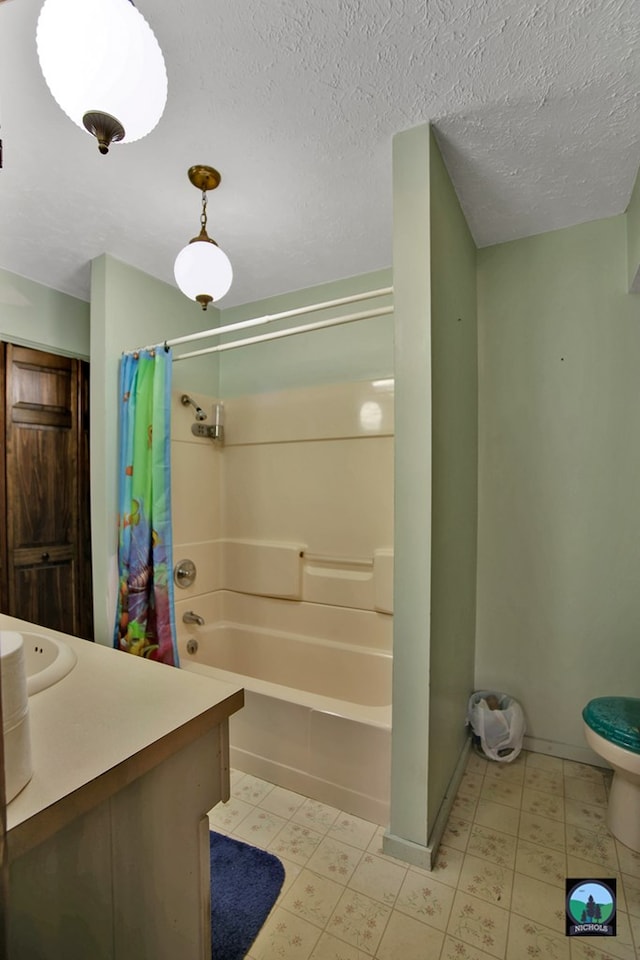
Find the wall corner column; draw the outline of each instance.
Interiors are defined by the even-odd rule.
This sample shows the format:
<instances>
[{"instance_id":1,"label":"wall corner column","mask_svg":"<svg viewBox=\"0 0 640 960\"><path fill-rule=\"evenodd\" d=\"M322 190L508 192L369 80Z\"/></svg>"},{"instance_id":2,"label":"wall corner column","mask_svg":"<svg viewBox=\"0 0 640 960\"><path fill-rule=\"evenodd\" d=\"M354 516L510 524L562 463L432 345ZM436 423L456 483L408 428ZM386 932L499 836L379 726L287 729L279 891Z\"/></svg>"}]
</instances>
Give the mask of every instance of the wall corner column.
<instances>
[{"instance_id":1,"label":"wall corner column","mask_svg":"<svg viewBox=\"0 0 640 960\"><path fill-rule=\"evenodd\" d=\"M395 135L393 142L393 270L395 333L395 527L393 711L390 827L383 841L387 853L427 868L431 867L427 820L429 711L432 455L431 382L430 173L430 126L423 125Z\"/></svg>"}]
</instances>

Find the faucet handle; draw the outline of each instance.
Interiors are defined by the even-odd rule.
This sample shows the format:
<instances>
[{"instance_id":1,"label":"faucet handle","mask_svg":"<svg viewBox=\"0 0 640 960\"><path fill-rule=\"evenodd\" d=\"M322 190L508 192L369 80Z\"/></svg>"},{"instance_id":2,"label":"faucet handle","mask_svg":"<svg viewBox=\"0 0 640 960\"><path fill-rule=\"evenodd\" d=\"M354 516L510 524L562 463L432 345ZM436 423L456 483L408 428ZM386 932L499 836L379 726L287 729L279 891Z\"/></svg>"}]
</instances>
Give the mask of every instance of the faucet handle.
<instances>
[{"instance_id":1,"label":"faucet handle","mask_svg":"<svg viewBox=\"0 0 640 960\"><path fill-rule=\"evenodd\" d=\"M192 585L196 578L196 568L194 563L189 559L182 559L174 566L174 578L175 582L178 587L186 588Z\"/></svg>"}]
</instances>

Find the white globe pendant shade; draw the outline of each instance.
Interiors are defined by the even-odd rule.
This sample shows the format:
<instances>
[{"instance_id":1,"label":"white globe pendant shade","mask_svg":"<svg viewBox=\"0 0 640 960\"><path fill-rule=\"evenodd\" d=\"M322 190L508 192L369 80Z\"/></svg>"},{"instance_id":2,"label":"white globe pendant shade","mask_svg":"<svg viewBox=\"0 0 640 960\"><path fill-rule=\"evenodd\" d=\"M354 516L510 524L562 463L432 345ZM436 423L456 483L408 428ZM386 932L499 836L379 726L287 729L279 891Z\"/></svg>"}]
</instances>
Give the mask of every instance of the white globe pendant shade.
<instances>
[{"instance_id":1,"label":"white globe pendant shade","mask_svg":"<svg viewBox=\"0 0 640 960\"><path fill-rule=\"evenodd\" d=\"M208 302L220 300L229 290L233 279L232 267L228 257L211 239L201 239L197 238L188 244L179 253L174 264L174 273L177 285L188 298L199 301L205 310Z\"/></svg>"},{"instance_id":2,"label":"white globe pendant shade","mask_svg":"<svg viewBox=\"0 0 640 960\"><path fill-rule=\"evenodd\" d=\"M38 56L44 77L54 98L65 113L80 127L90 129L85 119L86 115L104 114L116 120L125 132L112 138L128 142L142 138L155 127L163 113L167 96L167 78L163 55L152 30L130 0L45 0L40 13L36 35Z\"/></svg>"}]
</instances>

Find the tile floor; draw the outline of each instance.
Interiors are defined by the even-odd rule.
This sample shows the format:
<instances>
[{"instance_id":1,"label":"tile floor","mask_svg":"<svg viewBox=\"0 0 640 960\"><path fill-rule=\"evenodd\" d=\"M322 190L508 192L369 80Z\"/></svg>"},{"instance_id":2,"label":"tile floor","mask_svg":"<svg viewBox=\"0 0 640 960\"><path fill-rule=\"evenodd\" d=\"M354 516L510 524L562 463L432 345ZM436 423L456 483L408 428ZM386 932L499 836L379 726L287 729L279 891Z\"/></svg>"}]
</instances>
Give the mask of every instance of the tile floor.
<instances>
[{"instance_id":1,"label":"tile floor","mask_svg":"<svg viewBox=\"0 0 640 960\"><path fill-rule=\"evenodd\" d=\"M233 771L231 800L209 813L212 828L269 850L280 858L286 869L286 879L278 901L249 954L250 960L435 960L635 960L640 957L640 858L612 838L603 822L610 777L599 768L525 752L513 764L494 764L472 753L452 811L434 870L428 873L382 854L383 828L248 775ZM616 877L618 889L617 938L567 939L564 934L564 877Z\"/></svg>"}]
</instances>

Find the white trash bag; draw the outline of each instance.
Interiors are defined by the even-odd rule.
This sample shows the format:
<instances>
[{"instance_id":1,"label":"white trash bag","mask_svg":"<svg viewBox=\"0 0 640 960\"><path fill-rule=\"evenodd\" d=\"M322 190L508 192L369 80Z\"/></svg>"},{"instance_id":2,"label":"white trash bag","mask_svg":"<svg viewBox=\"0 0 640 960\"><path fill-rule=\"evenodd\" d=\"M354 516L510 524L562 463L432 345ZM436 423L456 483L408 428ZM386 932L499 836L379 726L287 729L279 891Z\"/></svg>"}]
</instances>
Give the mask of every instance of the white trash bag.
<instances>
[{"instance_id":1,"label":"white trash bag","mask_svg":"<svg viewBox=\"0 0 640 960\"><path fill-rule=\"evenodd\" d=\"M518 702L506 694L494 691L477 691L469 698L466 723L471 725L473 732L480 740L482 752L491 759L502 762L513 762L522 750L523 737L525 732L525 722L522 708Z\"/></svg>"}]
</instances>

